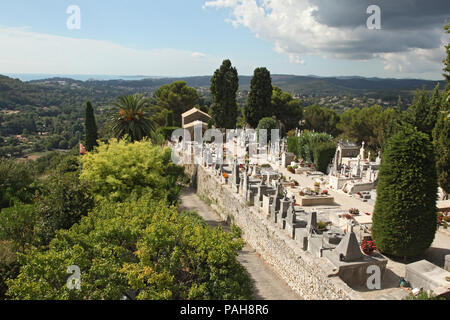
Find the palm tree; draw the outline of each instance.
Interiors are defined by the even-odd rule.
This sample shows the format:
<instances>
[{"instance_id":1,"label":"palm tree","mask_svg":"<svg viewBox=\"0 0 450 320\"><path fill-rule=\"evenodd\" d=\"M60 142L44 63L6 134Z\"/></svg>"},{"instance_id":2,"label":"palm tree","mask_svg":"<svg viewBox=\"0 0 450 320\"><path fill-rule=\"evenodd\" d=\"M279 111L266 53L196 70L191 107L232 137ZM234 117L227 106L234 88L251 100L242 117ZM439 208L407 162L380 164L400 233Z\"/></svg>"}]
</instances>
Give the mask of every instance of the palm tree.
<instances>
[{"instance_id":1,"label":"palm tree","mask_svg":"<svg viewBox=\"0 0 450 320\"><path fill-rule=\"evenodd\" d=\"M136 95L120 96L117 102L113 103L115 109L111 117L112 130L116 138L120 139L125 136L128 135L132 141L139 141L146 137L153 137L155 130L155 123L146 112L146 110L149 106L148 100L141 95L135 94Z\"/></svg>"}]
</instances>

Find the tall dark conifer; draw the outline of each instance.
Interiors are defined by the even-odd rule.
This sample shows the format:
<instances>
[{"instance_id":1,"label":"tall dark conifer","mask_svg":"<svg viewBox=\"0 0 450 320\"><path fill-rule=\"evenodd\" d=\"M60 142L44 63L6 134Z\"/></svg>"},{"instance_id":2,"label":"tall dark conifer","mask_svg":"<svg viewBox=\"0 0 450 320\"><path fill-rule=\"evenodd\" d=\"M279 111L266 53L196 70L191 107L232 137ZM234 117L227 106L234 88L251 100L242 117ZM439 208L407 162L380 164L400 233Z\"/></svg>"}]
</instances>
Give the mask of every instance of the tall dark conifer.
<instances>
[{"instance_id":1,"label":"tall dark conifer","mask_svg":"<svg viewBox=\"0 0 450 320\"><path fill-rule=\"evenodd\" d=\"M98 134L97 129L94 112L91 102L87 102L86 106L85 125L85 132L86 146L85 146L87 151L92 151L97 144Z\"/></svg>"},{"instance_id":2,"label":"tall dark conifer","mask_svg":"<svg viewBox=\"0 0 450 320\"><path fill-rule=\"evenodd\" d=\"M436 219L437 182L435 155L432 143L428 135L410 126L406 126L390 138L385 148L379 174L379 179L377 189L377 198L373 218L372 235L380 252L399 257L412 257L423 253L433 242L437 226Z\"/></svg>"},{"instance_id":3,"label":"tall dark conifer","mask_svg":"<svg viewBox=\"0 0 450 320\"><path fill-rule=\"evenodd\" d=\"M246 121L251 127L256 128L260 120L265 117L270 117L273 113L271 109L271 101L273 89L272 85L270 73L265 67L255 69L253 77L251 81L250 91L247 100L247 105L245 109L245 115Z\"/></svg>"},{"instance_id":4,"label":"tall dark conifer","mask_svg":"<svg viewBox=\"0 0 450 320\"><path fill-rule=\"evenodd\" d=\"M238 109L236 99L236 94L239 87L239 82L237 69L233 67L230 60L224 60L220 68L216 70L211 80L211 87L210 87L213 99L213 103L211 107L211 112L212 118L216 127L221 128L231 129L235 128L238 115Z\"/></svg>"}]
</instances>

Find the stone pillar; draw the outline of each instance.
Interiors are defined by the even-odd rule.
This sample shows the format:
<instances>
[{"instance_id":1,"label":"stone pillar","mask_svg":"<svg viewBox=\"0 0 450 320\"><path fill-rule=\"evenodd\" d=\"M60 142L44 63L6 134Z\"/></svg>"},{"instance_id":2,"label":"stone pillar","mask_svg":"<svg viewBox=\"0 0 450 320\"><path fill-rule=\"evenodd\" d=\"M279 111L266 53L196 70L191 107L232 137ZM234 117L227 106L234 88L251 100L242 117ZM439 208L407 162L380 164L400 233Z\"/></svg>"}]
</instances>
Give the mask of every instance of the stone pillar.
<instances>
[{"instance_id":1,"label":"stone pillar","mask_svg":"<svg viewBox=\"0 0 450 320\"><path fill-rule=\"evenodd\" d=\"M286 218L288 209L290 204L290 200L287 198L285 198L280 201L280 209L278 219L278 225L283 229L285 229L286 225Z\"/></svg>"},{"instance_id":2,"label":"stone pillar","mask_svg":"<svg viewBox=\"0 0 450 320\"><path fill-rule=\"evenodd\" d=\"M445 263L444 268L445 270L450 272L450 255L446 255L445 258Z\"/></svg>"}]
</instances>

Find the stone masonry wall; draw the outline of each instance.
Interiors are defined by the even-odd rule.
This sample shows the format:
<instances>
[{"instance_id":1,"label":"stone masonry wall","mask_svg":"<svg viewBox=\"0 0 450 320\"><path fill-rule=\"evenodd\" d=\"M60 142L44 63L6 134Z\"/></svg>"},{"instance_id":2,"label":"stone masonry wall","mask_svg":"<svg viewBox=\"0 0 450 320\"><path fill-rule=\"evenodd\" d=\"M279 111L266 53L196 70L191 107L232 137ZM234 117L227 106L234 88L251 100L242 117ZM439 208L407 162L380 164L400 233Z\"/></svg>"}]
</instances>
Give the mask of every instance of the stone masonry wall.
<instances>
[{"instance_id":1,"label":"stone masonry wall","mask_svg":"<svg viewBox=\"0 0 450 320\"><path fill-rule=\"evenodd\" d=\"M311 253L303 251L296 242L270 221L256 208L247 206L244 199L238 194L233 192L229 186L223 185L217 176L212 175L210 169L206 169L199 164L196 171L191 164L186 171L191 175L196 172L195 176L197 193L202 199L207 201L211 206L221 217L225 221L230 221L240 227L243 233L243 238L274 270L294 290L304 299L330 299L334 300L349 299L362 299L360 295L349 287L336 275L337 271L325 258L314 257Z\"/></svg>"}]
</instances>

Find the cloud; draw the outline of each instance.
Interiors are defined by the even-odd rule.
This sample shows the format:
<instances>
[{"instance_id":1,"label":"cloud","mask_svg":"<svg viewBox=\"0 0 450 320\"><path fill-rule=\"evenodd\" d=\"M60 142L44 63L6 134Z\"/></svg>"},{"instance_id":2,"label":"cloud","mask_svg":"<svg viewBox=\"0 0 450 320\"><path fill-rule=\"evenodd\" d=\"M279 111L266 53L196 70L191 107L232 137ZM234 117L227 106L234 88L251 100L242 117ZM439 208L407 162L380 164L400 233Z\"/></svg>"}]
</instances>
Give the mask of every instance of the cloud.
<instances>
[{"instance_id":1,"label":"cloud","mask_svg":"<svg viewBox=\"0 0 450 320\"><path fill-rule=\"evenodd\" d=\"M230 9L232 18L230 20L234 27L245 26L257 36L273 43L275 52L287 54L291 63L302 63L305 56L318 55L330 59L364 60L379 59L385 64L386 70L395 70L403 72L414 72L418 70L435 71L441 68L441 61L445 54L442 48L449 41L442 28L450 14L450 0L431 0L427 1L417 0L341 0L337 1L321 0L218 0L205 2L205 7L224 8ZM369 16L366 12L369 5L378 5L381 9L381 22L382 30L369 30L365 24Z\"/></svg>"},{"instance_id":2,"label":"cloud","mask_svg":"<svg viewBox=\"0 0 450 320\"><path fill-rule=\"evenodd\" d=\"M162 49L140 50L126 47L113 42L87 39L79 39L32 32L29 28L14 28L0 27L0 42L2 46L0 53L0 73L34 73L57 74L93 74L130 75L134 74L145 75L153 75L176 76L211 74L222 61L218 58L204 53L170 49Z\"/></svg>"}]
</instances>

